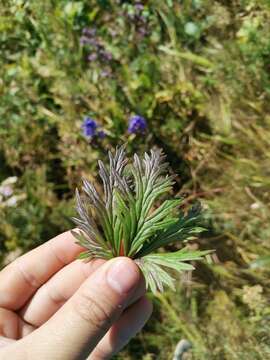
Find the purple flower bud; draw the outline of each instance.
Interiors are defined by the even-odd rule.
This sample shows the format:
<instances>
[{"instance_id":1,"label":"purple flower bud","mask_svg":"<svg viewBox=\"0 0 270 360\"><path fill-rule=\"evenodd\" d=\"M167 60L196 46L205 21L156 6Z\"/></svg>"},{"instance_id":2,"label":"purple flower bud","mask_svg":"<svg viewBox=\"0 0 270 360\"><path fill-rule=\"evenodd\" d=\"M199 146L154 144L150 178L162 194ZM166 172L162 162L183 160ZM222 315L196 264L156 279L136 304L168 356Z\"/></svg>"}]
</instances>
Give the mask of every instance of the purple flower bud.
<instances>
[{"instance_id":1,"label":"purple flower bud","mask_svg":"<svg viewBox=\"0 0 270 360\"><path fill-rule=\"evenodd\" d=\"M84 120L82 127L83 129L83 134L87 137L93 138L96 134L97 128L98 126L95 120L89 117L85 117Z\"/></svg>"},{"instance_id":2,"label":"purple flower bud","mask_svg":"<svg viewBox=\"0 0 270 360\"><path fill-rule=\"evenodd\" d=\"M112 54L110 52L106 52L106 57L108 61L111 61L113 58Z\"/></svg>"},{"instance_id":3,"label":"purple flower bud","mask_svg":"<svg viewBox=\"0 0 270 360\"><path fill-rule=\"evenodd\" d=\"M132 134L143 133L146 131L147 127L147 123L144 117L143 117L139 115L135 115L131 117L130 117L129 121L128 132Z\"/></svg>"},{"instance_id":4,"label":"purple flower bud","mask_svg":"<svg viewBox=\"0 0 270 360\"><path fill-rule=\"evenodd\" d=\"M100 52L99 52L103 60L107 61L111 61L112 59L112 54L109 52L103 49L101 49Z\"/></svg>"},{"instance_id":5,"label":"purple flower bud","mask_svg":"<svg viewBox=\"0 0 270 360\"><path fill-rule=\"evenodd\" d=\"M143 36L149 35L149 31L145 28L144 27L140 27L138 30L138 32L141 36L145 37Z\"/></svg>"},{"instance_id":6,"label":"purple flower bud","mask_svg":"<svg viewBox=\"0 0 270 360\"><path fill-rule=\"evenodd\" d=\"M90 44L97 48L100 47L100 46L97 39L95 38L89 38L89 44Z\"/></svg>"},{"instance_id":7,"label":"purple flower bud","mask_svg":"<svg viewBox=\"0 0 270 360\"><path fill-rule=\"evenodd\" d=\"M85 45L85 44L89 43L90 38L89 40L89 38L85 36L81 36L80 39L80 43L81 45Z\"/></svg>"},{"instance_id":8,"label":"purple flower bud","mask_svg":"<svg viewBox=\"0 0 270 360\"><path fill-rule=\"evenodd\" d=\"M95 47L99 46L98 43L97 39L93 38L90 38L86 36L82 36L80 39L80 44L83 45L93 45Z\"/></svg>"},{"instance_id":9,"label":"purple flower bud","mask_svg":"<svg viewBox=\"0 0 270 360\"><path fill-rule=\"evenodd\" d=\"M136 10L141 11L144 9L144 5L140 3L139 3L135 4L135 6Z\"/></svg>"},{"instance_id":10,"label":"purple flower bud","mask_svg":"<svg viewBox=\"0 0 270 360\"><path fill-rule=\"evenodd\" d=\"M84 119L82 126L84 136L85 136L90 139L98 138L103 139L106 135L104 131L102 129L98 130L99 126L95 120L87 116Z\"/></svg>"},{"instance_id":11,"label":"purple flower bud","mask_svg":"<svg viewBox=\"0 0 270 360\"><path fill-rule=\"evenodd\" d=\"M106 135L104 131L103 130L99 130L101 131L98 131L97 135L100 139L104 139Z\"/></svg>"},{"instance_id":12,"label":"purple flower bud","mask_svg":"<svg viewBox=\"0 0 270 360\"><path fill-rule=\"evenodd\" d=\"M84 29L83 27L82 34L91 36L95 36L96 34L96 28L89 28L85 27Z\"/></svg>"},{"instance_id":13,"label":"purple flower bud","mask_svg":"<svg viewBox=\"0 0 270 360\"><path fill-rule=\"evenodd\" d=\"M110 76L111 74L112 73L108 70L104 70L100 73L101 77L106 78Z\"/></svg>"},{"instance_id":14,"label":"purple flower bud","mask_svg":"<svg viewBox=\"0 0 270 360\"><path fill-rule=\"evenodd\" d=\"M92 53L87 56L87 60L90 62L97 60L97 56L98 57L96 53Z\"/></svg>"}]
</instances>

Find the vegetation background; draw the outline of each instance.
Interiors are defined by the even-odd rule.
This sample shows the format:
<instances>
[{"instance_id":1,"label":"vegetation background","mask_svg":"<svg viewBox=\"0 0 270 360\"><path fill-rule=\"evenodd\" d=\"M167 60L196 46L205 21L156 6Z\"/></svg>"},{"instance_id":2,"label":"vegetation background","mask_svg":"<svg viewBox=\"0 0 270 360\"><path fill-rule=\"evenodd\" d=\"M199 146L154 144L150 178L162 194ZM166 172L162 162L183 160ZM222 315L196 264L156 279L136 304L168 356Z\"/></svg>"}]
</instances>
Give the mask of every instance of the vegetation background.
<instances>
[{"instance_id":1,"label":"vegetation background","mask_svg":"<svg viewBox=\"0 0 270 360\"><path fill-rule=\"evenodd\" d=\"M155 311L144 331L119 355L118 359L171 359L178 340L186 337L193 345L187 359L198 359L270 359L270 258L270 214L270 0L184 0L180 1L166 0L133 1L85 0L78 1L58 0L1 0L0 15L0 224L0 257L3 265L19 254L36 246L72 226L70 218L74 213L74 190L83 175L93 181L96 175L96 160L105 157L106 151L123 142L127 143L129 153L147 151L154 145L164 148L173 171L178 174L174 193L185 195L184 206L199 198L206 209L209 231L191 245L206 249L215 249L211 263L201 263L192 274L185 274L179 279L176 293L166 292L154 298ZM85 115L95 119L106 136L89 139L83 135L82 126ZM129 134L127 130L129 117L135 114L143 116L147 122L146 133Z\"/></svg>"}]
</instances>

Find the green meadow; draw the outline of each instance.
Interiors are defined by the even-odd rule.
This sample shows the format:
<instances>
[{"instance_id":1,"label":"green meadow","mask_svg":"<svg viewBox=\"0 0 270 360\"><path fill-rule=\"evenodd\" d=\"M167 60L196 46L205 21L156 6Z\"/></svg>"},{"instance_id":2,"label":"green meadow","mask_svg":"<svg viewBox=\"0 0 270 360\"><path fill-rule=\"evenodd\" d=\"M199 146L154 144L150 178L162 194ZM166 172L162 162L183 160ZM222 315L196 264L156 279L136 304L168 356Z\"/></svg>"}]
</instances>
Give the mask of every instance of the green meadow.
<instances>
[{"instance_id":1,"label":"green meadow","mask_svg":"<svg viewBox=\"0 0 270 360\"><path fill-rule=\"evenodd\" d=\"M121 359L165 360L172 359L175 347L181 339L187 339L193 347L182 359L197 360L270 360L270 32L270 0L209 1L205 0L124 1L94 0L71 1L65 0L2 0L0 8L0 261L3 266L20 254L41 244L59 233L75 227L70 218L75 214L74 192L83 177L100 184L97 174L97 159L106 160L106 152L125 142L128 154L148 152L152 147L162 148L175 175L174 195L183 197L183 209L187 208L198 199L203 205L207 230L191 242L192 249L215 250L207 259L198 263L195 271L182 274L176 281L176 292L168 291L153 297L154 312L146 327L116 358ZM134 114L145 118L147 125L146 131L128 132L129 120ZM86 117L94 119L103 136L86 136L82 127ZM167 250L181 248L182 243Z\"/></svg>"}]
</instances>

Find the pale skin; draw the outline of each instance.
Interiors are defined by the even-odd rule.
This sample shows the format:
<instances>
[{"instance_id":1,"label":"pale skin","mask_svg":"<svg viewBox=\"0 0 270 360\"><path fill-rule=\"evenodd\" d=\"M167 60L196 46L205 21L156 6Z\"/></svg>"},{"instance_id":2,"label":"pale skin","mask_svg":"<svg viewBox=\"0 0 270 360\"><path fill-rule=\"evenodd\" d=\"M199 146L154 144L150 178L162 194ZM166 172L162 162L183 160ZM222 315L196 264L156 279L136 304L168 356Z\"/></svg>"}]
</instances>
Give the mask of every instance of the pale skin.
<instances>
[{"instance_id":1,"label":"pale skin","mask_svg":"<svg viewBox=\"0 0 270 360\"><path fill-rule=\"evenodd\" d=\"M97 260L86 263L75 258L83 249L74 243L74 239L69 231L58 236L17 259L0 272L0 359L24 360L37 359L70 360L85 359L98 360L109 359L123 348L128 342L143 326L150 316L152 311L152 305L145 296L145 285L143 277L135 263L130 259L123 257L116 258L109 261Z\"/></svg>"}]
</instances>

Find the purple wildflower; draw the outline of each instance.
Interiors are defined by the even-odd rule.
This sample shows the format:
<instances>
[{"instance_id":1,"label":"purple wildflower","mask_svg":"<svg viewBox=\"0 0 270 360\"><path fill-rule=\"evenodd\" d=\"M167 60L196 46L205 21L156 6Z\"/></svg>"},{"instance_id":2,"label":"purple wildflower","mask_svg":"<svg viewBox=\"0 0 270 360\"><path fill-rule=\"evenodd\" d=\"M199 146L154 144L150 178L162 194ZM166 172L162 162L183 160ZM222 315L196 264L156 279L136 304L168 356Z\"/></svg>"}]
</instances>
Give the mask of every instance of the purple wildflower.
<instances>
[{"instance_id":1,"label":"purple wildflower","mask_svg":"<svg viewBox=\"0 0 270 360\"><path fill-rule=\"evenodd\" d=\"M139 0L140 1L135 1L135 4L125 7L123 12L123 16L127 18L129 23L130 23L134 26L136 31L140 37L144 37L148 35L149 35L149 14L147 10L147 7Z\"/></svg>"},{"instance_id":2,"label":"purple wildflower","mask_svg":"<svg viewBox=\"0 0 270 360\"><path fill-rule=\"evenodd\" d=\"M100 77L106 78L110 76L111 74L112 73L108 70L102 70L100 74L102 76Z\"/></svg>"},{"instance_id":3,"label":"purple wildflower","mask_svg":"<svg viewBox=\"0 0 270 360\"><path fill-rule=\"evenodd\" d=\"M91 38L87 36L81 36L80 39L80 43L82 46L89 45L87 46L91 45L95 47L99 46L98 45L97 40L95 38Z\"/></svg>"},{"instance_id":4,"label":"purple wildflower","mask_svg":"<svg viewBox=\"0 0 270 360\"><path fill-rule=\"evenodd\" d=\"M82 127L83 128L83 132L86 137L93 138L96 134L97 128L98 126L95 120L89 117L85 117L84 120Z\"/></svg>"},{"instance_id":5,"label":"purple wildflower","mask_svg":"<svg viewBox=\"0 0 270 360\"><path fill-rule=\"evenodd\" d=\"M138 29L138 33L142 36L144 37L145 36L149 34L148 30L146 28L142 27Z\"/></svg>"},{"instance_id":6,"label":"purple wildflower","mask_svg":"<svg viewBox=\"0 0 270 360\"><path fill-rule=\"evenodd\" d=\"M97 60L98 55L96 54L98 53L92 53L87 56L87 60L90 62Z\"/></svg>"},{"instance_id":7,"label":"purple wildflower","mask_svg":"<svg viewBox=\"0 0 270 360\"><path fill-rule=\"evenodd\" d=\"M84 36L81 36L80 39L80 43L81 45L85 45L85 44L89 43L89 41L88 37Z\"/></svg>"},{"instance_id":8,"label":"purple wildflower","mask_svg":"<svg viewBox=\"0 0 270 360\"><path fill-rule=\"evenodd\" d=\"M84 35L95 36L96 34L96 28L90 28L84 27L86 28L83 28L82 32Z\"/></svg>"},{"instance_id":9,"label":"purple wildflower","mask_svg":"<svg viewBox=\"0 0 270 360\"><path fill-rule=\"evenodd\" d=\"M144 133L146 131L147 127L147 123L144 117L143 117L139 115L135 115L131 117L130 117L129 121L128 132L132 134L140 133Z\"/></svg>"},{"instance_id":10,"label":"purple wildflower","mask_svg":"<svg viewBox=\"0 0 270 360\"><path fill-rule=\"evenodd\" d=\"M99 130L98 128L100 127L95 120L87 116L84 119L82 127L83 129L83 134L89 139L95 139L99 138L102 139L106 136L105 132L101 129Z\"/></svg>"},{"instance_id":11,"label":"purple wildflower","mask_svg":"<svg viewBox=\"0 0 270 360\"><path fill-rule=\"evenodd\" d=\"M135 6L136 10L140 11L144 10L144 5L140 3L139 3L135 4Z\"/></svg>"},{"instance_id":12,"label":"purple wildflower","mask_svg":"<svg viewBox=\"0 0 270 360\"><path fill-rule=\"evenodd\" d=\"M101 131L98 131L97 135L100 139L104 139L106 135L104 131L103 130L99 130Z\"/></svg>"},{"instance_id":13,"label":"purple wildflower","mask_svg":"<svg viewBox=\"0 0 270 360\"><path fill-rule=\"evenodd\" d=\"M109 52L103 49L101 49L99 53L103 60L106 61L111 61L112 59L112 54Z\"/></svg>"}]
</instances>

